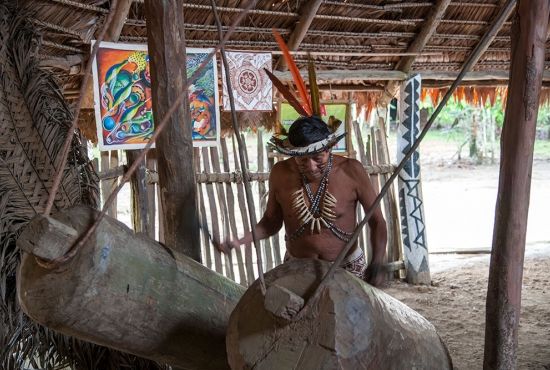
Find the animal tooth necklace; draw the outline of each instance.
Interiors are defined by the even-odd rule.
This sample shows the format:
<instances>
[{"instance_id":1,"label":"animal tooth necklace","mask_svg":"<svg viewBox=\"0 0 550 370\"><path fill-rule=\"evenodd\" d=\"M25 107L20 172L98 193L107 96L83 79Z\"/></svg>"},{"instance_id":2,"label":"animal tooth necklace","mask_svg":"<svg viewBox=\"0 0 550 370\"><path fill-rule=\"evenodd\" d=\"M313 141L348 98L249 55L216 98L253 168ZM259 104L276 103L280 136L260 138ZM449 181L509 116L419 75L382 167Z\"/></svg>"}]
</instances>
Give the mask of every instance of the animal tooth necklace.
<instances>
[{"instance_id":1,"label":"animal tooth necklace","mask_svg":"<svg viewBox=\"0 0 550 370\"><path fill-rule=\"evenodd\" d=\"M344 241L348 242L353 233L348 233L337 227L334 223L336 216L334 209L338 200L327 190L329 176L333 165L333 155L331 152L318 189L314 195L306 178L302 173L302 187L292 194L292 205L300 221L301 225L296 231L285 238L288 240L295 240L301 236L309 224L310 234L314 232L320 233L323 226L327 228L338 238ZM307 195L310 205L308 209L305 198Z\"/></svg>"}]
</instances>

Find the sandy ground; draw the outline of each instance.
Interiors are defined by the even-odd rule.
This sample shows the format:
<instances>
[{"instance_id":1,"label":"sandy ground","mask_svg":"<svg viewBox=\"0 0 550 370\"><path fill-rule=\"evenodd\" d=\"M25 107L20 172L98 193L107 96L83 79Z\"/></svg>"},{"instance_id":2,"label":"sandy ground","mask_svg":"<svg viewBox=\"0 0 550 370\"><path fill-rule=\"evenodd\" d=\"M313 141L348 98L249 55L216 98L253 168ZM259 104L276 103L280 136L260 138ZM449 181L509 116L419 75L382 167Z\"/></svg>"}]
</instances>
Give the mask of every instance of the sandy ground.
<instances>
[{"instance_id":1,"label":"sandy ground","mask_svg":"<svg viewBox=\"0 0 550 370\"><path fill-rule=\"evenodd\" d=\"M498 164L474 166L466 162L458 163L451 160L452 154L448 148L429 145L421 152L424 202L428 245L430 251L437 254L430 254L430 266L432 274L432 287L417 287L394 281L386 291L419 312L433 323L449 348L456 369L482 369L485 325L485 305L490 254L454 254L446 252L455 251L464 252L468 250L487 251L491 249L496 197L498 188ZM550 369L550 229L547 222L547 215L550 197L550 163L548 159L539 158L534 161L533 169L522 296L522 307L519 332L518 369Z\"/></svg>"},{"instance_id":2,"label":"sandy ground","mask_svg":"<svg viewBox=\"0 0 550 370\"><path fill-rule=\"evenodd\" d=\"M482 369L483 362L485 313L489 256L454 258L455 266L432 274L432 287L417 287L398 282L394 283L385 291L417 311L433 323L449 349L456 369ZM532 245L526 257L522 295L522 308L519 333L518 369L550 369L550 244Z\"/></svg>"}]
</instances>

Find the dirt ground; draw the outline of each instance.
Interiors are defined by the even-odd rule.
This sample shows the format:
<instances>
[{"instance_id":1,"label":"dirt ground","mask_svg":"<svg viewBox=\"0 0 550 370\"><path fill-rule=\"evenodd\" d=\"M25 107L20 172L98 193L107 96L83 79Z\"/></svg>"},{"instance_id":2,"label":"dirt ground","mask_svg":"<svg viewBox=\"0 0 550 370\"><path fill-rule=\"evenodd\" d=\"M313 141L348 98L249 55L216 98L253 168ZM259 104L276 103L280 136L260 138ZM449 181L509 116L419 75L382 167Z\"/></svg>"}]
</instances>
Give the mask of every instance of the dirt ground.
<instances>
[{"instance_id":1,"label":"dirt ground","mask_svg":"<svg viewBox=\"0 0 550 370\"><path fill-rule=\"evenodd\" d=\"M396 282L384 290L417 311L432 322L450 350L455 369L482 369L483 363L485 308L489 262L489 256L473 257L466 256L461 259L457 257L453 258L455 266L432 274L432 287L417 287L402 283ZM550 369L550 244L539 245L539 253L528 253L525 262L522 296L522 309L520 321L518 357L518 369Z\"/></svg>"},{"instance_id":2,"label":"dirt ground","mask_svg":"<svg viewBox=\"0 0 550 370\"><path fill-rule=\"evenodd\" d=\"M485 305L490 257L488 253L472 254L456 254L447 252L484 251L489 252L491 248L496 197L498 186L498 164L474 166L467 162L457 163L451 159L449 148L430 145L421 152L424 203L428 248L434 254L430 254L430 267L432 274L432 287L417 287L398 282L393 283L386 291L420 313L433 323L449 348L456 369L482 369L485 325ZM534 160L522 296L522 307L519 332L518 369L550 369L550 231L546 218L550 196L550 160L541 157Z\"/></svg>"}]
</instances>

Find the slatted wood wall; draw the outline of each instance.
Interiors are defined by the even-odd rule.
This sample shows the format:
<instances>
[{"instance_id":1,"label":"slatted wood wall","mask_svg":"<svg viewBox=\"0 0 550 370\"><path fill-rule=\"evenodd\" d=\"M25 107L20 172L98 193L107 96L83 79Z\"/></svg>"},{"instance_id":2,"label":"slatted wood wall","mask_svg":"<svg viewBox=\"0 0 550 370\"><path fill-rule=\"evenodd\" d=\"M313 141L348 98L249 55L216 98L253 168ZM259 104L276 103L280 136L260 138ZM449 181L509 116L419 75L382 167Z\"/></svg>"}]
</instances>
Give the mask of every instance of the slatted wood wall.
<instances>
[{"instance_id":1,"label":"slatted wood wall","mask_svg":"<svg viewBox=\"0 0 550 370\"><path fill-rule=\"evenodd\" d=\"M194 163L198 190L199 216L201 228L202 260L206 266L246 286L255 280L258 276L255 252L249 244L235 250L229 255L219 254L212 241L233 239L249 230L250 225L241 170L235 164L239 162L234 138L221 138L220 147L202 148L194 148ZM370 175L372 183L377 191L384 185L394 168L389 162L389 154L383 120L376 127L369 130L361 129L357 122L353 123L353 150ZM250 176L257 220L261 219L267 200L269 169L277 159L267 148L264 142L265 133L259 130L256 135L248 135L247 141L242 135L243 140L247 145L247 158L254 158L249 160ZM132 210L139 208L141 215L144 209L148 212L146 219L148 236L163 242L162 222L157 215L161 214L157 183L155 152L151 151L146 159L146 188L141 190L146 196L140 196L141 202L147 202L146 208L134 203ZM393 188L383 199L382 208L388 226L388 238L387 261L391 277L396 276L403 267L397 199ZM118 165L124 153L114 151L101 153L100 170L102 197L108 195L127 167ZM282 263L285 250L283 229L279 233L261 242L264 272ZM370 244L368 228L364 228L359 239L359 244L370 256ZM133 203L120 201L110 209L110 216L117 217L117 205ZM361 207L357 207L357 215L359 220L363 218L364 213ZM140 220L133 217L134 228L138 227Z\"/></svg>"}]
</instances>

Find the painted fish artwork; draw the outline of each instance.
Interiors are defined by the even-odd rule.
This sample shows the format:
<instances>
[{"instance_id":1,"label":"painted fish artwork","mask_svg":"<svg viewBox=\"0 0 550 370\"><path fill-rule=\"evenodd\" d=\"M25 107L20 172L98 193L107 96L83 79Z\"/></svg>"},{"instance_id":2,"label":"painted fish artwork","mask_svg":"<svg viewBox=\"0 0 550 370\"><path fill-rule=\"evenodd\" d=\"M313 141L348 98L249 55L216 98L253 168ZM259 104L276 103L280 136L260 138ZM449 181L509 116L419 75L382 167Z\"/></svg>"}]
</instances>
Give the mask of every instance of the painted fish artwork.
<instances>
[{"instance_id":1,"label":"painted fish artwork","mask_svg":"<svg viewBox=\"0 0 550 370\"><path fill-rule=\"evenodd\" d=\"M193 146L212 146L217 144L219 140L220 122L218 95L218 82L215 55L207 64L205 68L189 88L189 98L193 140ZM187 77L190 78L206 59L213 49L204 49L186 48L187 58Z\"/></svg>"},{"instance_id":2,"label":"painted fish artwork","mask_svg":"<svg viewBox=\"0 0 550 370\"><path fill-rule=\"evenodd\" d=\"M150 139L154 130L151 91L151 80L149 66L149 58L145 45L139 45L112 43L103 42L98 50L96 61L93 66L94 78L94 90L96 121L98 140L100 150L127 149L139 149L144 147Z\"/></svg>"}]
</instances>

